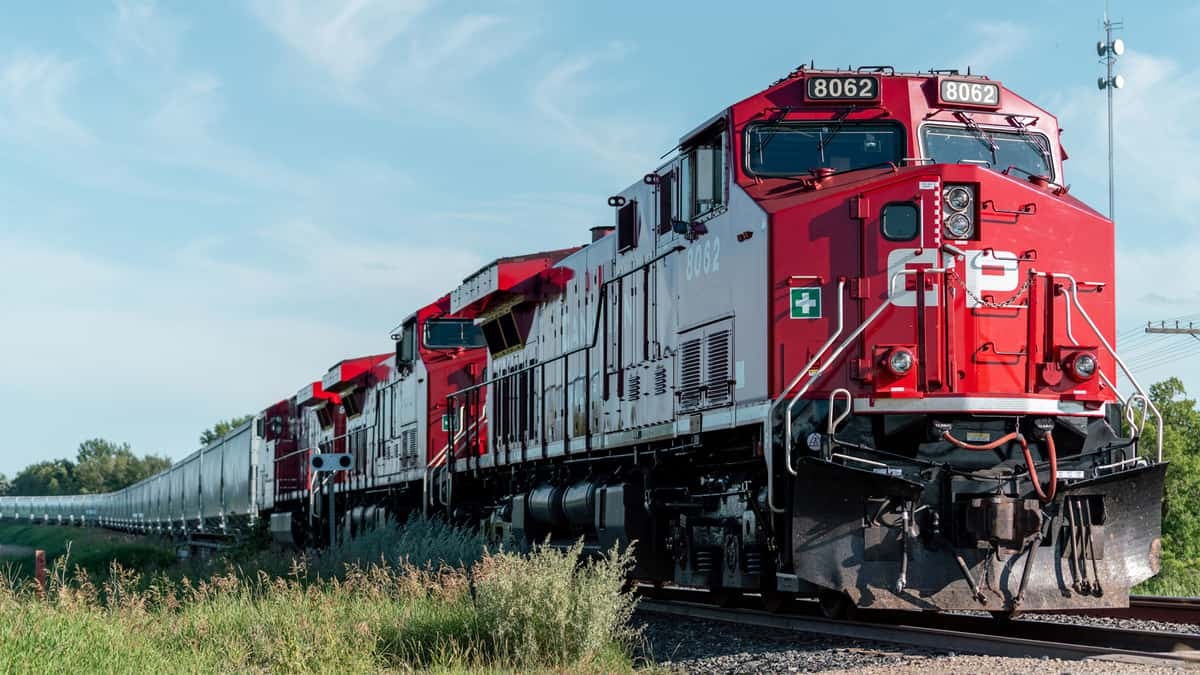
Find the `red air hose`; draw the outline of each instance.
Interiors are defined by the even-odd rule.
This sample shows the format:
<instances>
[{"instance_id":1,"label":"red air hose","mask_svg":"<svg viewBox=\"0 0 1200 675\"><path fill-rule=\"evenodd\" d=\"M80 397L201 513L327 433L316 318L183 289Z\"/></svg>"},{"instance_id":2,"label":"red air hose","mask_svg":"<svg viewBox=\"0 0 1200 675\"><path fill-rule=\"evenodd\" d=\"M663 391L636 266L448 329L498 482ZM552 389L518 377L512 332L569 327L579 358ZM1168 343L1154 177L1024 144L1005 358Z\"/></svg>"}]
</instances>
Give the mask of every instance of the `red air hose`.
<instances>
[{"instance_id":1,"label":"red air hose","mask_svg":"<svg viewBox=\"0 0 1200 675\"><path fill-rule=\"evenodd\" d=\"M949 431L945 431L942 436L944 440L959 448L972 451L989 451L994 450L1014 440L1020 443L1033 487L1040 501L1047 503L1054 499L1057 486L1057 464L1056 447L1051 433L1046 433L1045 437L1050 469L1049 487L1043 491L1032 457L1028 444L1023 435L1016 431L1010 433L993 442L981 445L970 444L954 438Z\"/></svg>"}]
</instances>

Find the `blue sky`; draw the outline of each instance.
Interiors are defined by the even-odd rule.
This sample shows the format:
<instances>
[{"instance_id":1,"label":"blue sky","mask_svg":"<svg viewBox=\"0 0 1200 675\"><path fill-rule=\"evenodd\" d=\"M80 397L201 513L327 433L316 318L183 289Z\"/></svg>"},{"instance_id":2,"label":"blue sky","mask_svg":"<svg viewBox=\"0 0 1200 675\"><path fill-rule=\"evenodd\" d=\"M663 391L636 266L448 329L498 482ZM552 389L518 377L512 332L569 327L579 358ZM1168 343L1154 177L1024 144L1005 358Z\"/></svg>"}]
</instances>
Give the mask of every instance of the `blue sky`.
<instances>
[{"instance_id":1,"label":"blue sky","mask_svg":"<svg viewBox=\"0 0 1200 675\"><path fill-rule=\"evenodd\" d=\"M10 475L30 461L72 455L80 440L98 435L177 458L192 450L199 431L219 418L256 410L294 391L343 357L389 350L388 329L491 257L582 243L588 226L612 219L603 199L637 179L692 126L812 58L820 65L891 64L902 70L973 66L1060 115L1070 156L1067 179L1076 194L1102 207L1105 200L1103 98L1095 86L1101 2L1008 2L985 9L964 5L915 14L902 3L754 3L547 2L504 0L481 4L412 0L174 2L13 3L0 24L0 310L2 471ZM1120 311L1122 325L1200 313L1200 243L1194 186L1200 183L1196 41L1200 10L1195 3L1116 3L1129 49L1119 66L1130 82L1118 99ZM1151 381L1179 368L1187 383L1200 388L1200 366L1186 342L1132 338L1147 365L1179 357L1143 373Z\"/></svg>"}]
</instances>

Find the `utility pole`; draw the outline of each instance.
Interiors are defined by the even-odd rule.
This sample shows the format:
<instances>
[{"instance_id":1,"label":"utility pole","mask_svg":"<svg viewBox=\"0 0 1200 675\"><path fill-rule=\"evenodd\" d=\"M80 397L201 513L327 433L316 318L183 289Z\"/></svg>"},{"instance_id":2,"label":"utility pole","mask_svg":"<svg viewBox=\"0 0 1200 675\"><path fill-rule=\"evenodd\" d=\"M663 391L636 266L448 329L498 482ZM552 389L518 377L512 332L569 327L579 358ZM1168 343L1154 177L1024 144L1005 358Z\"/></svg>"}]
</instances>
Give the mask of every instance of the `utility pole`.
<instances>
[{"instance_id":1,"label":"utility pole","mask_svg":"<svg viewBox=\"0 0 1200 675\"><path fill-rule=\"evenodd\" d=\"M1175 321L1173 327L1169 327L1165 321L1160 321L1157 326L1148 321L1145 329L1145 333L1152 334L1166 334L1189 335L1194 337L1200 340L1200 328L1189 322L1186 326L1182 326L1179 321Z\"/></svg>"},{"instance_id":2,"label":"utility pole","mask_svg":"<svg viewBox=\"0 0 1200 675\"><path fill-rule=\"evenodd\" d=\"M1107 92L1107 132L1109 219L1115 221L1114 171L1114 138L1113 103L1114 90L1122 88L1126 82L1122 76L1114 73L1114 65L1118 57L1125 52L1124 40L1112 38L1114 31L1123 29L1123 21L1111 21L1107 0L1106 1L1104 20L1105 37L1104 41L1097 43L1097 53L1101 57L1100 62L1106 65L1106 76L1097 79L1098 88Z\"/></svg>"}]
</instances>

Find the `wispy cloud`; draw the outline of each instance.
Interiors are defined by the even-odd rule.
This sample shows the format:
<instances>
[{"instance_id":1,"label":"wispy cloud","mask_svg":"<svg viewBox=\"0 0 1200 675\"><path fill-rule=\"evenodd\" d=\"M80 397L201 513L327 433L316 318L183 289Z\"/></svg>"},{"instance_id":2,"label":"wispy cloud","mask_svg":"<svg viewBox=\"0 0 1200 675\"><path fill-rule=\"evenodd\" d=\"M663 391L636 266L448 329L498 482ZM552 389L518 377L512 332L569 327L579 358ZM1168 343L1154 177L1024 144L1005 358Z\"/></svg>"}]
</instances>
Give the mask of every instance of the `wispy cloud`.
<instances>
[{"instance_id":1,"label":"wispy cloud","mask_svg":"<svg viewBox=\"0 0 1200 675\"><path fill-rule=\"evenodd\" d=\"M447 87L469 81L508 60L537 33L536 27L514 17L486 14L467 14L430 21L407 42L406 58L395 62L393 81L402 85L431 84L446 92Z\"/></svg>"},{"instance_id":2,"label":"wispy cloud","mask_svg":"<svg viewBox=\"0 0 1200 675\"><path fill-rule=\"evenodd\" d=\"M66 99L77 80L77 69L74 62L64 60L51 53L22 53L0 62L0 134L14 140L29 142L49 141L53 142L90 143L93 139L91 133L67 111Z\"/></svg>"},{"instance_id":3,"label":"wispy cloud","mask_svg":"<svg viewBox=\"0 0 1200 675\"><path fill-rule=\"evenodd\" d=\"M988 72L1007 62L1029 47L1033 42L1035 31L1032 27L1002 20L973 23L967 33L971 48L954 58L951 63L963 69L971 68L973 72Z\"/></svg>"},{"instance_id":4,"label":"wispy cloud","mask_svg":"<svg viewBox=\"0 0 1200 675\"><path fill-rule=\"evenodd\" d=\"M225 394L257 406L285 395L338 359L357 353L388 351L387 330L406 313L442 294L483 261L466 248L412 246L397 239L361 239L334 227L293 221L231 239L216 237L191 243L165 259L132 263L59 244L54 246L23 239L0 238L0 264L15 277L40 280L26 289L0 289L5 323L29 328L0 333L0 350L23 357L6 364L6 377L23 383L23 391L35 400L62 394L60 380L45 377L45 367L85 347L88 357L71 360L71 385L75 391L184 392L210 401ZM239 251L270 251L268 256L245 258Z\"/></svg>"},{"instance_id":5,"label":"wispy cloud","mask_svg":"<svg viewBox=\"0 0 1200 675\"><path fill-rule=\"evenodd\" d=\"M416 246L395 241L366 240L343 231L320 227L310 222L295 221L265 229L261 234L268 249L288 258L296 268L315 272L316 276L305 276L293 279L289 289L312 287L312 281L317 279L319 287L311 288L317 294L329 294L331 300L346 295L346 289L354 289L353 293L387 301L384 306L409 311L432 300L456 285L464 275L481 264L482 258L469 247L432 245Z\"/></svg>"},{"instance_id":6,"label":"wispy cloud","mask_svg":"<svg viewBox=\"0 0 1200 675\"><path fill-rule=\"evenodd\" d=\"M258 0L253 6L256 18L318 76L296 78L302 87L317 90L352 105L388 116L398 109L414 110L487 126L497 113L494 109L482 118L478 113L484 105L470 84L515 56L538 31L537 20L526 16L453 11L434 0L335 0L324 2L286 2L282 0Z\"/></svg>"},{"instance_id":7,"label":"wispy cloud","mask_svg":"<svg viewBox=\"0 0 1200 675\"><path fill-rule=\"evenodd\" d=\"M367 71L379 61L383 53L395 39L409 28L413 21L430 7L430 0L344 0L337 2L322 0L258 0L253 5L254 12L263 23L282 40L312 63L343 84L353 84L362 78Z\"/></svg>"},{"instance_id":8,"label":"wispy cloud","mask_svg":"<svg viewBox=\"0 0 1200 675\"><path fill-rule=\"evenodd\" d=\"M165 67L171 65L176 59L179 40L188 27L186 22L174 15L163 12L155 0L114 0L113 11L107 22L107 45L110 56L119 63L135 59Z\"/></svg>"},{"instance_id":9,"label":"wispy cloud","mask_svg":"<svg viewBox=\"0 0 1200 675\"><path fill-rule=\"evenodd\" d=\"M626 84L620 84L623 78L606 77L600 70L606 65L622 63L632 50L628 44L613 41L602 49L568 57L549 69L533 84L531 98L534 109L557 129L557 136L573 146L587 152L627 179L651 167L654 158L648 141L657 137L644 116L631 114L627 104L613 104L616 96L629 94ZM619 112L596 113L596 108ZM605 98L603 105L596 105L602 94Z\"/></svg>"},{"instance_id":10,"label":"wispy cloud","mask_svg":"<svg viewBox=\"0 0 1200 675\"><path fill-rule=\"evenodd\" d=\"M218 129L226 108L220 79L207 72L178 77L158 108L153 111L145 122L150 141L146 148L137 150L136 155L155 163L198 169L244 188L265 189L293 193L305 193L315 188L315 181L307 175L224 138Z\"/></svg>"},{"instance_id":11,"label":"wispy cloud","mask_svg":"<svg viewBox=\"0 0 1200 675\"><path fill-rule=\"evenodd\" d=\"M1200 212L1196 210L1195 186L1200 183L1200 167L1194 159L1200 155L1200 132L1195 125L1191 111L1200 105L1200 91L1175 84L1200 77L1200 68L1186 67L1174 60L1132 50L1122 57L1119 65L1128 85L1116 93L1115 122L1118 224L1125 220L1159 224L1182 223L1193 227L1200 224ZM1064 140L1073 157L1068 168L1082 172L1096 184L1103 185L1106 180L1106 127L1104 94L1093 87L1080 86L1057 94L1052 100L1059 111L1061 124L1067 131ZM1152 238L1178 229L1157 228L1142 234Z\"/></svg>"},{"instance_id":12,"label":"wispy cloud","mask_svg":"<svg viewBox=\"0 0 1200 675\"><path fill-rule=\"evenodd\" d=\"M1194 185L1200 183L1200 169L1193 160L1200 154L1200 136L1189 111L1200 105L1200 93L1174 83L1200 77L1200 69L1185 67L1175 60L1133 50L1122 56L1118 66L1126 78L1127 87L1116 92L1116 165L1117 301L1119 325L1125 332L1145 323L1200 313L1200 237ZM1106 199L1106 113L1103 93L1092 86L1079 85L1047 96L1048 108L1059 113L1059 125L1066 130L1063 139L1071 157L1066 166L1068 180L1083 183L1092 193L1080 196L1103 210ZM1150 341L1139 333L1137 351L1127 355L1143 381L1175 374L1193 384L1200 375L1200 367L1194 358L1163 360L1164 350L1179 348L1172 340Z\"/></svg>"}]
</instances>

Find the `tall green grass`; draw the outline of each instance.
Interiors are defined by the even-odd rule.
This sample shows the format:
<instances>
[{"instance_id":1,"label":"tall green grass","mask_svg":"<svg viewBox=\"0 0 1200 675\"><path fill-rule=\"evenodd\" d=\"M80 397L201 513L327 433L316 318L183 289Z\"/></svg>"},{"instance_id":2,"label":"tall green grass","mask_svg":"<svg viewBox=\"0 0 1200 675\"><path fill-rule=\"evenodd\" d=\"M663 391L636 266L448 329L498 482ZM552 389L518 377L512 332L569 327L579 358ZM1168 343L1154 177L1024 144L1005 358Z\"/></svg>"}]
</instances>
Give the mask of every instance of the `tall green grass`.
<instances>
[{"instance_id":1,"label":"tall green grass","mask_svg":"<svg viewBox=\"0 0 1200 675\"><path fill-rule=\"evenodd\" d=\"M321 561L289 560L287 573L224 571L202 579L170 577L161 573L147 577L114 563L102 581L60 559L42 598L30 582L0 578L0 672L368 672L426 670L543 671L628 671L634 635L627 626L635 599L624 589L628 557L616 552L580 563L580 547L564 550L536 546L530 554L486 550L476 535L436 522L414 520L399 526L391 525L323 556Z\"/></svg>"}]
</instances>

